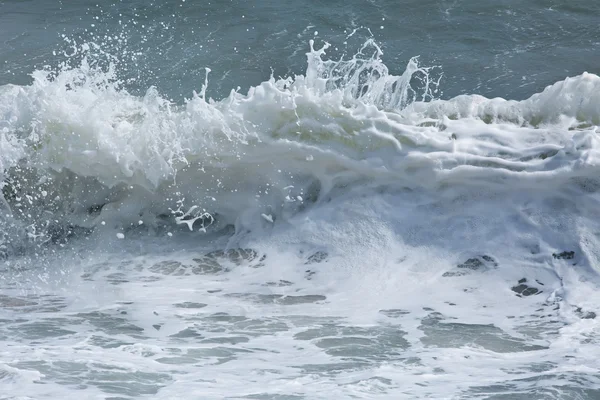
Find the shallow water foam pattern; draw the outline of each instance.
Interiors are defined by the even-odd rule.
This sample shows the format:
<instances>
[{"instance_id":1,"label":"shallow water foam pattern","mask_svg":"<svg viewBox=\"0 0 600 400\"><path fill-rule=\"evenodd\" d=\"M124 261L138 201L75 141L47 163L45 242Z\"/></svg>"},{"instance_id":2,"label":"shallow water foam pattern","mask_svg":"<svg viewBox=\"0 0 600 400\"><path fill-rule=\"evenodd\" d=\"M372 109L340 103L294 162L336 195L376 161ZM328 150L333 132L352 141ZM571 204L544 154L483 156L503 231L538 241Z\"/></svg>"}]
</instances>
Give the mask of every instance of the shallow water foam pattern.
<instances>
[{"instance_id":1,"label":"shallow water foam pattern","mask_svg":"<svg viewBox=\"0 0 600 400\"><path fill-rule=\"evenodd\" d=\"M150 246L148 237L115 243L124 256L90 255L78 269L62 270L62 285L43 283L42 275L31 264L14 262L2 277L0 353L3 386L10 389L8 398L53 398L77 394L83 398L179 398L183 395L206 398L306 399L391 397L430 398L465 398L488 399L517 398L593 398L598 395L597 292L588 272L584 253L578 248L553 251L555 243L530 238L537 229L520 227L520 234L492 244L475 236L465 242L456 236L451 248L432 236L426 249L405 213L396 226L386 225L373 214L396 209L400 197L405 205L414 197L394 193L361 200L351 199L301 215L303 226L291 230L275 226L272 238L253 241L252 246L189 250L199 242L184 236L177 239L179 251L168 251L163 239ZM476 224L476 207L449 217L449 206L436 205L457 225L470 221L481 234L489 227ZM322 235L329 235L334 247L323 245ZM309 232L314 221L319 221L320 230ZM141 244L146 246L145 255L136 255ZM418 210L407 214L419 221ZM431 206L420 205L431 216ZM442 225L453 229L450 220Z\"/></svg>"}]
</instances>

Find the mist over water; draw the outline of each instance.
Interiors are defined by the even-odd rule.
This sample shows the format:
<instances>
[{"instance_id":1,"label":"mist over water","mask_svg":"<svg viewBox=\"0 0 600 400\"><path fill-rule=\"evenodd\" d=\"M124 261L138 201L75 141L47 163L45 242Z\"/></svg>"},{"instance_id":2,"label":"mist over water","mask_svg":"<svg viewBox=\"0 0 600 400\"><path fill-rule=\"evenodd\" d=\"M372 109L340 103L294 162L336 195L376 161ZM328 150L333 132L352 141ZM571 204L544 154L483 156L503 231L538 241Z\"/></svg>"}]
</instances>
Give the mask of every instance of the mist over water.
<instances>
[{"instance_id":1,"label":"mist over water","mask_svg":"<svg viewBox=\"0 0 600 400\"><path fill-rule=\"evenodd\" d=\"M469 1L392 3L380 1L273 3L224 2L197 4L188 0L163 2L55 3L5 1L0 3L0 273L0 381L2 399L80 398L99 399L165 398L331 399L336 398L506 399L594 399L600 396L598 351L599 267L600 78L598 74L598 7L587 2L560 4L501 2L491 6Z\"/></svg>"}]
</instances>

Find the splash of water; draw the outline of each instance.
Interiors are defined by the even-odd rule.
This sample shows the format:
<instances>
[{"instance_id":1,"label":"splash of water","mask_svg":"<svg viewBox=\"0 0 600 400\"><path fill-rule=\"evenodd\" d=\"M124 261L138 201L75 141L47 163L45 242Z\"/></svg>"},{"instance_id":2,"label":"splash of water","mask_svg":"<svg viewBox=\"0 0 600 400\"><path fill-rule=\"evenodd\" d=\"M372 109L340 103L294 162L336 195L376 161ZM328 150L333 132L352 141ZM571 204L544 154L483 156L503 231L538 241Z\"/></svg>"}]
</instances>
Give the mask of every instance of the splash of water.
<instances>
[{"instance_id":1,"label":"splash of water","mask_svg":"<svg viewBox=\"0 0 600 400\"><path fill-rule=\"evenodd\" d=\"M201 92L180 105L169 101L151 86L142 97L129 94L113 59L92 43L73 48L80 62L76 68L64 63L57 71L35 71L33 85L0 87L0 140L3 189L2 210L28 232L29 240L46 242L57 232L73 232L75 227L125 230L152 227L176 222L192 230L219 230L231 225L239 232L260 229L361 184L437 189L460 185L493 185L508 188L565 186L574 179L590 180L597 167L597 141L594 130L600 114L596 100L600 79L591 73L568 79L522 102L463 95L449 100L436 99L440 76L436 69L420 67L416 58L410 60L402 76L391 75L382 60L382 51L373 40L368 40L350 59L327 59L328 43L317 49L311 41L305 75L265 81L244 94L234 90L220 102L205 98L209 72ZM509 122L508 127L498 128L496 124Z\"/></svg>"}]
</instances>

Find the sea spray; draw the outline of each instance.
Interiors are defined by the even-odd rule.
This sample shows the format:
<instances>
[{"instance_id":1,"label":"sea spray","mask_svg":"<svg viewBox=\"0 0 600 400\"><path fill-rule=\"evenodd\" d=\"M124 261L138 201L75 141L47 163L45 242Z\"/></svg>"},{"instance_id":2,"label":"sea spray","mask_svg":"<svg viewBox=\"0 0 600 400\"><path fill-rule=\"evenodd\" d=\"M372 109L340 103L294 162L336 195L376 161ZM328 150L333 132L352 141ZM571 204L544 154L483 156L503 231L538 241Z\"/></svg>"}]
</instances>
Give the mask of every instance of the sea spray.
<instances>
[{"instance_id":1,"label":"sea spray","mask_svg":"<svg viewBox=\"0 0 600 400\"><path fill-rule=\"evenodd\" d=\"M233 90L227 98L217 102L196 95L180 106L164 98L152 87L141 97L130 94L119 79L115 59L93 43L77 46L70 42L72 58L81 60L77 67L63 62L57 71L41 70L33 73L34 83L27 87L6 86L0 100L5 114L4 143L21 145L20 152L3 152L3 170L8 203L19 204L19 219L36 226L50 214L43 224L64 223L75 226L93 227L100 221L112 220L119 229L130 226L144 213L152 223L160 216L173 214L176 222L193 227L188 218L198 220L200 216L191 216L190 210L202 210L200 214L214 219L217 215L222 222L219 226L234 224L240 229L261 214L302 208L339 184L346 185L355 175L350 165L358 162L345 154L343 148L349 148L359 159L365 150L401 146L395 135L366 128L361 113L380 114L385 125L386 114L378 109L400 109L416 99L431 99L437 85L430 82L429 69L420 67L413 58L402 76L392 76L381 60L382 52L373 40L368 40L356 55L347 60L330 61L324 57L328 44L316 50L312 41L306 75L266 81L243 95ZM25 209L18 199L31 198ZM31 171L28 179L23 178L23 170ZM249 164L254 169L250 175L246 173Z\"/></svg>"}]
</instances>

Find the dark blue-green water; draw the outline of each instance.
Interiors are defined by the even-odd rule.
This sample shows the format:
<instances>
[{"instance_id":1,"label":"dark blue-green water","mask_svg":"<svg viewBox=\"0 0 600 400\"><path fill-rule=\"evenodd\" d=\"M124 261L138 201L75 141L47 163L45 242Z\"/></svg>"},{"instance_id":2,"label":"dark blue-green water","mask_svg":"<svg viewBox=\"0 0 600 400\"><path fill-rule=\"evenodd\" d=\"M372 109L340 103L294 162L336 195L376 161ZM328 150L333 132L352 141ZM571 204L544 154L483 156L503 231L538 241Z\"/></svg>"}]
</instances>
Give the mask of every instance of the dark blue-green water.
<instances>
[{"instance_id":1,"label":"dark blue-green water","mask_svg":"<svg viewBox=\"0 0 600 400\"><path fill-rule=\"evenodd\" d=\"M393 73L401 74L409 58L420 55L423 66L442 66L444 75L442 87L445 97L475 93L490 97L522 99L567 76L600 72L600 4L593 1L530 1L504 0L490 3L472 0L366 1L189 1L33 1L1 1L0 9L0 83L25 84L34 69L57 63L62 57L52 55L65 47L61 36L91 38L100 44L106 36L120 35L121 43L103 44L103 48L118 57L127 51L136 55L123 58L123 75L139 78L130 86L144 89L151 84L175 100L190 96L193 89L199 90L207 67L213 69L209 95L220 98L239 86L244 90L267 79L272 73L276 76L304 73L308 39L330 42L339 49L353 54L361 40L355 40L345 47L346 37L355 28L363 28L357 35L362 39L372 34L384 51L383 59Z\"/></svg>"}]
</instances>

